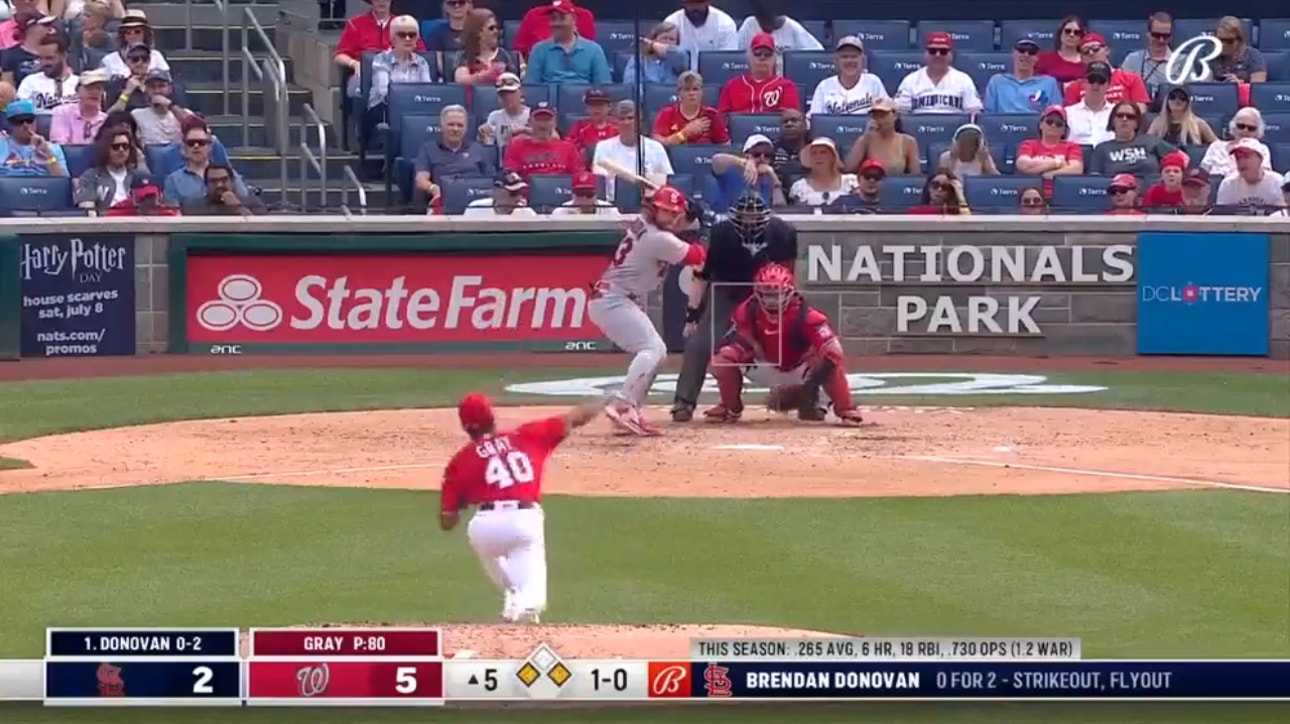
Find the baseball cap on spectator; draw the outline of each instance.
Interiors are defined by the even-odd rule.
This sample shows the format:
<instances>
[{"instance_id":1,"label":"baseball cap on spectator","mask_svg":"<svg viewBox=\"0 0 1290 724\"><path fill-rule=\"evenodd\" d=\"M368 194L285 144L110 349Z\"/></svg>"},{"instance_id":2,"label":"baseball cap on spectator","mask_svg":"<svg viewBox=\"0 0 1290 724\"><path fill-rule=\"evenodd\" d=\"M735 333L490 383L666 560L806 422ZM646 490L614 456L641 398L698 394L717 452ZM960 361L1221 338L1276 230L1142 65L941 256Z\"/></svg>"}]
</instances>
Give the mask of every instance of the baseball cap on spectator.
<instances>
[{"instance_id":1,"label":"baseball cap on spectator","mask_svg":"<svg viewBox=\"0 0 1290 724\"><path fill-rule=\"evenodd\" d=\"M611 103L612 99L608 92L600 88L592 88L587 90L584 94L582 99L584 104L602 103L607 104Z\"/></svg>"},{"instance_id":2,"label":"baseball cap on spectator","mask_svg":"<svg viewBox=\"0 0 1290 724\"><path fill-rule=\"evenodd\" d=\"M852 35L848 35L839 39L835 44L835 52L846 47L850 47L863 52L864 48L862 40L858 36Z\"/></svg>"},{"instance_id":3,"label":"baseball cap on spectator","mask_svg":"<svg viewBox=\"0 0 1290 724\"><path fill-rule=\"evenodd\" d=\"M1041 115L1041 119L1054 115L1060 116L1065 121L1067 118L1067 114L1065 109L1063 106L1054 104L1046 107Z\"/></svg>"},{"instance_id":4,"label":"baseball cap on spectator","mask_svg":"<svg viewBox=\"0 0 1290 724\"><path fill-rule=\"evenodd\" d=\"M134 43L128 46L126 54L127 57L132 54L148 54L150 57L151 51L151 47L144 43Z\"/></svg>"},{"instance_id":5,"label":"baseball cap on spectator","mask_svg":"<svg viewBox=\"0 0 1290 724\"><path fill-rule=\"evenodd\" d=\"M544 115L553 117L556 115L556 111L550 102L546 101L540 101L534 106L530 112L530 117L535 117L540 115Z\"/></svg>"},{"instance_id":6,"label":"baseball cap on spectator","mask_svg":"<svg viewBox=\"0 0 1290 724\"><path fill-rule=\"evenodd\" d=\"M572 179L572 189L574 192L583 191L594 191L598 188L595 174L589 171L583 170L575 174Z\"/></svg>"},{"instance_id":7,"label":"baseball cap on spectator","mask_svg":"<svg viewBox=\"0 0 1290 724\"><path fill-rule=\"evenodd\" d=\"M1128 189L1138 189L1138 184L1137 179L1132 174L1122 173L1114 176L1108 186L1109 191L1119 188Z\"/></svg>"},{"instance_id":8,"label":"baseball cap on spectator","mask_svg":"<svg viewBox=\"0 0 1290 724\"><path fill-rule=\"evenodd\" d=\"M145 82L149 83L154 82L160 82L171 83L173 82L171 74L168 71L157 68L149 71L145 78Z\"/></svg>"},{"instance_id":9,"label":"baseball cap on spectator","mask_svg":"<svg viewBox=\"0 0 1290 724\"><path fill-rule=\"evenodd\" d=\"M1183 182L1184 185L1203 185L1208 186L1210 183L1210 175L1202 168L1196 167L1186 171Z\"/></svg>"},{"instance_id":10,"label":"baseball cap on spectator","mask_svg":"<svg viewBox=\"0 0 1290 724\"><path fill-rule=\"evenodd\" d=\"M1107 44L1103 36L1097 33L1088 33L1083 38L1079 46L1081 50L1086 47L1096 45L1106 46Z\"/></svg>"},{"instance_id":11,"label":"baseball cap on spectator","mask_svg":"<svg viewBox=\"0 0 1290 724\"><path fill-rule=\"evenodd\" d=\"M34 117L35 113L35 108L33 103L28 100L17 100L9 103L5 109L5 119L11 119L25 117Z\"/></svg>"},{"instance_id":12,"label":"baseball cap on spectator","mask_svg":"<svg viewBox=\"0 0 1290 724\"><path fill-rule=\"evenodd\" d=\"M859 168L859 173L861 176L870 175L877 175L880 177L886 177L886 170L884 165L880 161L871 158L864 161Z\"/></svg>"},{"instance_id":13,"label":"baseball cap on spectator","mask_svg":"<svg viewBox=\"0 0 1290 724\"><path fill-rule=\"evenodd\" d=\"M87 86L107 83L109 79L108 73L101 69L93 69L85 71L79 75L78 86Z\"/></svg>"},{"instance_id":14,"label":"baseball cap on spectator","mask_svg":"<svg viewBox=\"0 0 1290 724\"><path fill-rule=\"evenodd\" d=\"M1013 49L1018 50L1030 50L1032 49L1038 51L1040 47L1036 40L1030 37L1020 37L1014 42Z\"/></svg>"},{"instance_id":15,"label":"baseball cap on spectator","mask_svg":"<svg viewBox=\"0 0 1290 724\"><path fill-rule=\"evenodd\" d=\"M760 145L768 145L773 147L773 143L770 138L763 134L751 134L745 141L742 148L744 153L748 153L754 148Z\"/></svg>"},{"instance_id":16,"label":"baseball cap on spectator","mask_svg":"<svg viewBox=\"0 0 1290 724\"><path fill-rule=\"evenodd\" d=\"M1252 138L1243 138L1238 141L1230 148L1229 153L1234 156L1246 153L1253 153L1263 158L1263 152L1260 142Z\"/></svg>"},{"instance_id":17,"label":"baseball cap on spectator","mask_svg":"<svg viewBox=\"0 0 1290 724\"><path fill-rule=\"evenodd\" d=\"M768 33L758 33L751 39L750 50L766 49L767 50L775 50L776 44L773 36Z\"/></svg>"},{"instance_id":18,"label":"baseball cap on spectator","mask_svg":"<svg viewBox=\"0 0 1290 724\"><path fill-rule=\"evenodd\" d=\"M895 112L896 108L893 100L887 96L882 98L878 98L873 100L870 106L870 112L878 111L881 112Z\"/></svg>"},{"instance_id":19,"label":"baseball cap on spectator","mask_svg":"<svg viewBox=\"0 0 1290 724\"><path fill-rule=\"evenodd\" d=\"M521 80L516 74L507 72L499 75L496 81L496 86L499 91L514 91L519 90L522 86Z\"/></svg>"},{"instance_id":20,"label":"baseball cap on spectator","mask_svg":"<svg viewBox=\"0 0 1290 724\"><path fill-rule=\"evenodd\" d=\"M923 46L928 49L941 49L952 50L954 45L952 36L948 32L942 31L930 31L927 35Z\"/></svg>"},{"instance_id":21,"label":"baseball cap on spectator","mask_svg":"<svg viewBox=\"0 0 1290 724\"><path fill-rule=\"evenodd\" d=\"M1112 70L1110 65L1103 61L1095 61L1088 64L1085 73L1085 78L1090 81L1097 80L1105 83L1109 83L1112 76Z\"/></svg>"},{"instance_id":22,"label":"baseball cap on spectator","mask_svg":"<svg viewBox=\"0 0 1290 724\"><path fill-rule=\"evenodd\" d=\"M549 14L576 14L576 7L572 0L553 0L550 5Z\"/></svg>"},{"instance_id":23,"label":"baseball cap on spectator","mask_svg":"<svg viewBox=\"0 0 1290 724\"><path fill-rule=\"evenodd\" d=\"M161 188L154 178L146 174L138 174L133 177L130 187L132 198L137 201L141 200L150 196L159 196L161 193Z\"/></svg>"},{"instance_id":24,"label":"baseball cap on spectator","mask_svg":"<svg viewBox=\"0 0 1290 724\"><path fill-rule=\"evenodd\" d=\"M511 191L521 191L529 186L518 173L508 169L503 169L498 174L494 181L495 188L502 188Z\"/></svg>"},{"instance_id":25,"label":"baseball cap on spectator","mask_svg":"<svg viewBox=\"0 0 1290 724\"><path fill-rule=\"evenodd\" d=\"M1185 152L1176 151L1168 154L1161 160L1160 165L1161 169L1174 168L1185 171L1191 161Z\"/></svg>"},{"instance_id":26,"label":"baseball cap on spectator","mask_svg":"<svg viewBox=\"0 0 1290 724\"><path fill-rule=\"evenodd\" d=\"M44 25L48 27L53 25L57 20L55 17L46 15L37 9L29 9L21 11L14 16L14 22L19 31L24 31L37 24Z\"/></svg>"}]
</instances>

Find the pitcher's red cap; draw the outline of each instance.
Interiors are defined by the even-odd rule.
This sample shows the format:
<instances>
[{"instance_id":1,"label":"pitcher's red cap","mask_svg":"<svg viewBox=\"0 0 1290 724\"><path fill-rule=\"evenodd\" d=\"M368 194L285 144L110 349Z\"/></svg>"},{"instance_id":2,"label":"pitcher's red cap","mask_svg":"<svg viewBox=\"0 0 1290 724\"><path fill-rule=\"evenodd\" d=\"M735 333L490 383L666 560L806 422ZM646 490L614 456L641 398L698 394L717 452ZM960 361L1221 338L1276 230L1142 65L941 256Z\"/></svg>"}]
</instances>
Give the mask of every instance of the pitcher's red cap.
<instances>
[{"instance_id":1,"label":"pitcher's red cap","mask_svg":"<svg viewBox=\"0 0 1290 724\"><path fill-rule=\"evenodd\" d=\"M482 429L492 426L495 422L492 406L488 397L481 393L471 393L461 400L458 407L459 419L463 428L472 429Z\"/></svg>"}]
</instances>

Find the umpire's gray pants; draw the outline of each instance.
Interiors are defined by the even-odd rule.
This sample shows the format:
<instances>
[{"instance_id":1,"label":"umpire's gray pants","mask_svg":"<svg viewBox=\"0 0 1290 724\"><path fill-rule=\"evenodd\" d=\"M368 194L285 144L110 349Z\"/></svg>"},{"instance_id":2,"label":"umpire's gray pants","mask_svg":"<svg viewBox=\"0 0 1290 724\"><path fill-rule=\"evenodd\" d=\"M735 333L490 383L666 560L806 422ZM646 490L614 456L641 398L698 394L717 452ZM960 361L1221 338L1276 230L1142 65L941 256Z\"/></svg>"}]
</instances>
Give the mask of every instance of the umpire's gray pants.
<instances>
[{"instance_id":1,"label":"umpire's gray pants","mask_svg":"<svg viewBox=\"0 0 1290 724\"><path fill-rule=\"evenodd\" d=\"M673 408L695 408L704 383L709 362L716 350L713 343L719 343L729 328L731 315L741 301L732 299L725 293L718 293L710 286L707 292L709 296L708 303L696 329L687 340L683 360L683 366L677 382Z\"/></svg>"}]
</instances>

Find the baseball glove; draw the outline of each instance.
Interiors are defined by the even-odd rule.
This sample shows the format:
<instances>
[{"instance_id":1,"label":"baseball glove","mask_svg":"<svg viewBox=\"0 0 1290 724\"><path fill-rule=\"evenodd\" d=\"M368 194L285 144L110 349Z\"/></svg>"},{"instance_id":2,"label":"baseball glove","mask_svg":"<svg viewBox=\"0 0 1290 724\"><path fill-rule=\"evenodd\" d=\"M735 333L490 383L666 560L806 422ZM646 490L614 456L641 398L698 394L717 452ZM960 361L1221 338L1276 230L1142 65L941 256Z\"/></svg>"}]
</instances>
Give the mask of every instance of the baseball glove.
<instances>
[{"instance_id":1,"label":"baseball glove","mask_svg":"<svg viewBox=\"0 0 1290 724\"><path fill-rule=\"evenodd\" d=\"M774 412L785 413L799 410L804 402L803 398L807 397L804 385L782 385L771 389L767 399L767 407Z\"/></svg>"}]
</instances>

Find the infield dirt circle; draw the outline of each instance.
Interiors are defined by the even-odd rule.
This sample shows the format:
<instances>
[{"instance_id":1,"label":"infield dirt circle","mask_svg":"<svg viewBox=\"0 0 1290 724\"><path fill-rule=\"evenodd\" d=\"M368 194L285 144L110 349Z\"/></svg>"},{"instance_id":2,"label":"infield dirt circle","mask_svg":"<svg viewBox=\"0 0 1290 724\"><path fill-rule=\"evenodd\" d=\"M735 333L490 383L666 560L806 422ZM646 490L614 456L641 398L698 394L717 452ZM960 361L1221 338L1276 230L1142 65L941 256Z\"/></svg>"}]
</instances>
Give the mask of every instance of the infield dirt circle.
<instances>
[{"instance_id":1,"label":"infield dirt circle","mask_svg":"<svg viewBox=\"0 0 1290 724\"><path fill-rule=\"evenodd\" d=\"M573 435L554 456L544 482L545 493L637 497L874 497L1073 493L1212 488L1287 491L1283 463L1290 455L1290 420L1202 415L1044 408L871 407L864 410L872 424L857 428L809 423L754 410L738 425L668 425L665 438L617 437L600 421ZM251 417L170 423L44 437L0 446L0 456L26 459L33 468L0 472L0 493L108 488L204 480L254 484L421 489L437 488L441 468L464 440L452 410L429 409ZM803 635L759 627L541 627L522 637L492 626L447 627L448 646L484 657L525 655L540 638L567 655L684 656L691 635ZM565 407L500 408L503 427ZM650 419L665 420L665 408L654 408Z\"/></svg>"}]
</instances>

